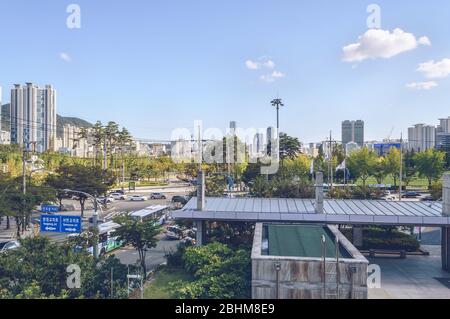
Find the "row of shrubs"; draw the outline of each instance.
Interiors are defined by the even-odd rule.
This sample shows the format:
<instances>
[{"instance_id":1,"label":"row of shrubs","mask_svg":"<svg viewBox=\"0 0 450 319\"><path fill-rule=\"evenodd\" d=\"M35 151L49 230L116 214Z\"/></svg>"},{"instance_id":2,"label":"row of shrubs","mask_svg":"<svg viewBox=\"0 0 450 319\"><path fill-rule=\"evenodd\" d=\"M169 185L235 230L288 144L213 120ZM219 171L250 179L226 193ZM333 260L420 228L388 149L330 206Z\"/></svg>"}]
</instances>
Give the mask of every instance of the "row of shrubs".
<instances>
[{"instance_id":1,"label":"row of shrubs","mask_svg":"<svg viewBox=\"0 0 450 319\"><path fill-rule=\"evenodd\" d=\"M360 247L364 250L374 249L397 250L404 250L410 252L418 251L420 244L418 240L413 236L400 231L396 228L388 227L370 227L363 229L363 247ZM352 240L352 229L343 229L342 232L351 242Z\"/></svg>"}]
</instances>

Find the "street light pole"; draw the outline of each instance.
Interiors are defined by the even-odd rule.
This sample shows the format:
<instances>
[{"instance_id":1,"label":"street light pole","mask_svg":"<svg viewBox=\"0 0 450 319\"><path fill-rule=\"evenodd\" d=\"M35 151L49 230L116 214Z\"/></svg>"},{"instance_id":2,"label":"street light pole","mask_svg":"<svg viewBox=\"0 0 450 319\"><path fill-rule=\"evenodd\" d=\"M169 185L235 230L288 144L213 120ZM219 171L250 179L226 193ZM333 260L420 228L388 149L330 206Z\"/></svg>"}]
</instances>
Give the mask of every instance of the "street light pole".
<instances>
[{"instance_id":1,"label":"street light pole","mask_svg":"<svg viewBox=\"0 0 450 319\"><path fill-rule=\"evenodd\" d=\"M94 203L93 226L96 231L98 230L98 204L97 197L92 195L85 192L74 190L66 189L62 190L67 193L75 193L83 195L92 199ZM95 259L98 259L99 255L98 250L98 236L96 235L94 240L93 251L93 255Z\"/></svg>"}]
</instances>

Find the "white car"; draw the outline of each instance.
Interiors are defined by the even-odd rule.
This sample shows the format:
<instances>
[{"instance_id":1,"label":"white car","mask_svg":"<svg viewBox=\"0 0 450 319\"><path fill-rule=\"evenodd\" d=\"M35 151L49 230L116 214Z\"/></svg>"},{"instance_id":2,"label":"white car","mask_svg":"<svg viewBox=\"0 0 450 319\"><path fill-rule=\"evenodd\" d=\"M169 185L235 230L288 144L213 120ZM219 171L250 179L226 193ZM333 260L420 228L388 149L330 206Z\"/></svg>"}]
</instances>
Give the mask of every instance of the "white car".
<instances>
[{"instance_id":1,"label":"white car","mask_svg":"<svg viewBox=\"0 0 450 319\"><path fill-rule=\"evenodd\" d=\"M129 197L129 201L147 201L147 197L139 195L133 195Z\"/></svg>"},{"instance_id":2,"label":"white car","mask_svg":"<svg viewBox=\"0 0 450 319\"><path fill-rule=\"evenodd\" d=\"M16 249L20 247L20 243L18 241L12 240L13 241L0 242L0 253L2 253L7 252L7 251Z\"/></svg>"},{"instance_id":3,"label":"white car","mask_svg":"<svg viewBox=\"0 0 450 319\"><path fill-rule=\"evenodd\" d=\"M113 203L115 200L115 198L110 196L106 197L102 196L103 197L98 197L97 200L99 203L104 204Z\"/></svg>"},{"instance_id":4,"label":"white car","mask_svg":"<svg viewBox=\"0 0 450 319\"><path fill-rule=\"evenodd\" d=\"M112 193L109 195L112 199L113 198L116 200L125 200L127 199L127 195L122 194L118 193Z\"/></svg>"}]
</instances>

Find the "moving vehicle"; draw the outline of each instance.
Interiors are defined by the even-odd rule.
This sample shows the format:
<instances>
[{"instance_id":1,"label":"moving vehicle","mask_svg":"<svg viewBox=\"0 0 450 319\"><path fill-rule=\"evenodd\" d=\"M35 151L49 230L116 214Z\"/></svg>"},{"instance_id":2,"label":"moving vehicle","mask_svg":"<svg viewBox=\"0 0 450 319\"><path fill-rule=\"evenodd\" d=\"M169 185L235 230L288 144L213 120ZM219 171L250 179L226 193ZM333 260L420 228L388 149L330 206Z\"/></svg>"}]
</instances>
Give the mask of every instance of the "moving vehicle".
<instances>
[{"instance_id":1,"label":"moving vehicle","mask_svg":"<svg viewBox=\"0 0 450 319\"><path fill-rule=\"evenodd\" d=\"M163 193L159 193L155 192L157 193L152 193L151 192L150 197L152 200L157 199L166 199L166 197Z\"/></svg>"},{"instance_id":2,"label":"moving vehicle","mask_svg":"<svg viewBox=\"0 0 450 319\"><path fill-rule=\"evenodd\" d=\"M180 227L176 226L171 226L167 227L166 235L167 239L172 240L180 240L184 238L185 236L184 232L183 231Z\"/></svg>"},{"instance_id":3,"label":"moving vehicle","mask_svg":"<svg viewBox=\"0 0 450 319\"><path fill-rule=\"evenodd\" d=\"M127 199L127 195L122 194L118 193L111 193L109 196L113 198L115 199L113 200L125 200Z\"/></svg>"},{"instance_id":4,"label":"moving vehicle","mask_svg":"<svg viewBox=\"0 0 450 319\"><path fill-rule=\"evenodd\" d=\"M114 202L115 200L114 198L110 196L106 197L102 196L103 197L99 197L98 196L97 201L102 204L106 204Z\"/></svg>"},{"instance_id":5,"label":"moving vehicle","mask_svg":"<svg viewBox=\"0 0 450 319\"><path fill-rule=\"evenodd\" d=\"M10 240L6 241L0 242L0 253L2 253L19 248L20 247L20 243L18 241L14 240Z\"/></svg>"},{"instance_id":6,"label":"moving vehicle","mask_svg":"<svg viewBox=\"0 0 450 319\"><path fill-rule=\"evenodd\" d=\"M109 221L98 225L98 251L100 256L115 250L119 248L123 247L124 243L115 235L115 231L121 226L113 221ZM71 234L68 236L69 240L74 241L77 243L75 250L80 251L86 249L90 254L94 254L94 248L89 242L89 234L85 232L80 234Z\"/></svg>"},{"instance_id":7,"label":"moving vehicle","mask_svg":"<svg viewBox=\"0 0 450 319\"><path fill-rule=\"evenodd\" d=\"M129 197L129 201L147 201L147 197L140 195L133 195Z\"/></svg>"},{"instance_id":8,"label":"moving vehicle","mask_svg":"<svg viewBox=\"0 0 450 319\"><path fill-rule=\"evenodd\" d=\"M157 220L157 224L160 225L164 225L167 219L167 214L169 207L164 205L154 205L142 210L137 211L130 214L133 218L138 218L141 222L145 222L151 220Z\"/></svg>"},{"instance_id":9,"label":"moving vehicle","mask_svg":"<svg viewBox=\"0 0 450 319\"><path fill-rule=\"evenodd\" d=\"M417 198L421 196L420 193L412 191L409 191L402 195L402 198Z\"/></svg>"},{"instance_id":10,"label":"moving vehicle","mask_svg":"<svg viewBox=\"0 0 450 319\"><path fill-rule=\"evenodd\" d=\"M183 205L188 204L186 203L190 200L185 196L173 196L172 201L172 203L181 203Z\"/></svg>"},{"instance_id":11,"label":"moving vehicle","mask_svg":"<svg viewBox=\"0 0 450 319\"><path fill-rule=\"evenodd\" d=\"M112 190L111 193L117 193L123 195L125 195L125 191L121 189L117 189L119 190Z\"/></svg>"}]
</instances>

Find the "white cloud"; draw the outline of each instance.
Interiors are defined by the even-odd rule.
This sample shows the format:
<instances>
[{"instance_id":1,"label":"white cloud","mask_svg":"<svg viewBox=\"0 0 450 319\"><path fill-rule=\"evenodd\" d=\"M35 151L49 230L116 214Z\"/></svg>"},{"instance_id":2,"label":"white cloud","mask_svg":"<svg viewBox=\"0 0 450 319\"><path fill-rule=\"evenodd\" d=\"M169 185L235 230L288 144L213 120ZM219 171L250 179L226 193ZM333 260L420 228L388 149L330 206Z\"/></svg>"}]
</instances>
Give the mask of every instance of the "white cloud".
<instances>
[{"instance_id":1,"label":"white cloud","mask_svg":"<svg viewBox=\"0 0 450 319\"><path fill-rule=\"evenodd\" d=\"M72 60L71 56L68 53L62 52L59 55L60 59L61 59L66 62L71 62Z\"/></svg>"},{"instance_id":2,"label":"white cloud","mask_svg":"<svg viewBox=\"0 0 450 319\"><path fill-rule=\"evenodd\" d=\"M429 90L433 88L433 87L437 87L439 85L434 81L430 81L426 82L413 82L406 85L406 87L410 89L421 90Z\"/></svg>"},{"instance_id":3,"label":"white cloud","mask_svg":"<svg viewBox=\"0 0 450 319\"><path fill-rule=\"evenodd\" d=\"M262 68L273 69L275 68L275 64L270 58L263 56L264 57L260 57L257 61L254 61L250 59L245 62L247 68L251 70L257 70Z\"/></svg>"},{"instance_id":4,"label":"white cloud","mask_svg":"<svg viewBox=\"0 0 450 319\"><path fill-rule=\"evenodd\" d=\"M251 70L256 70L260 68L260 64L257 62L255 62L251 60L247 60L245 63L247 68Z\"/></svg>"},{"instance_id":5,"label":"white cloud","mask_svg":"<svg viewBox=\"0 0 450 319\"><path fill-rule=\"evenodd\" d=\"M277 79L284 78L286 75L283 73L278 71L274 71L270 74L268 74L260 76L260 78L262 81L269 82L273 82Z\"/></svg>"},{"instance_id":6,"label":"white cloud","mask_svg":"<svg viewBox=\"0 0 450 319\"><path fill-rule=\"evenodd\" d=\"M397 27L391 33L389 30L371 29L359 37L357 42L348 45L343 48L343 61L348 62L360 62L367 59L385 58L386 59L393 57L401 53L415 49L420 45L431 45L430 40L426 37L422 37L418 39L411 33L406 32Z\"/></svg>"},{"instance_id":7,"label":"white cloud","mask_svg":"<svg viewBox=\"0 0 450 319\"><path fill-rule=\"evenodd\" d=\"M450 59L447 58L442 60L438 62L436 62L433 60L423 63L419 64L417 71L424 73L425 77L430 79L443 78L444 78L450 75Z\"/></svg>"},{"instance_id":8,"label":"white cloud","mask_svg":"<svg viewBox=\"0 0 450 319\"><path fill-rule=\"evenodd\" d=\"M267 61L263 63L264 67L265 67L269 69L274 69L275 67L275 63L271 60L267 60Z\"/></svg>"}]
</instances>

